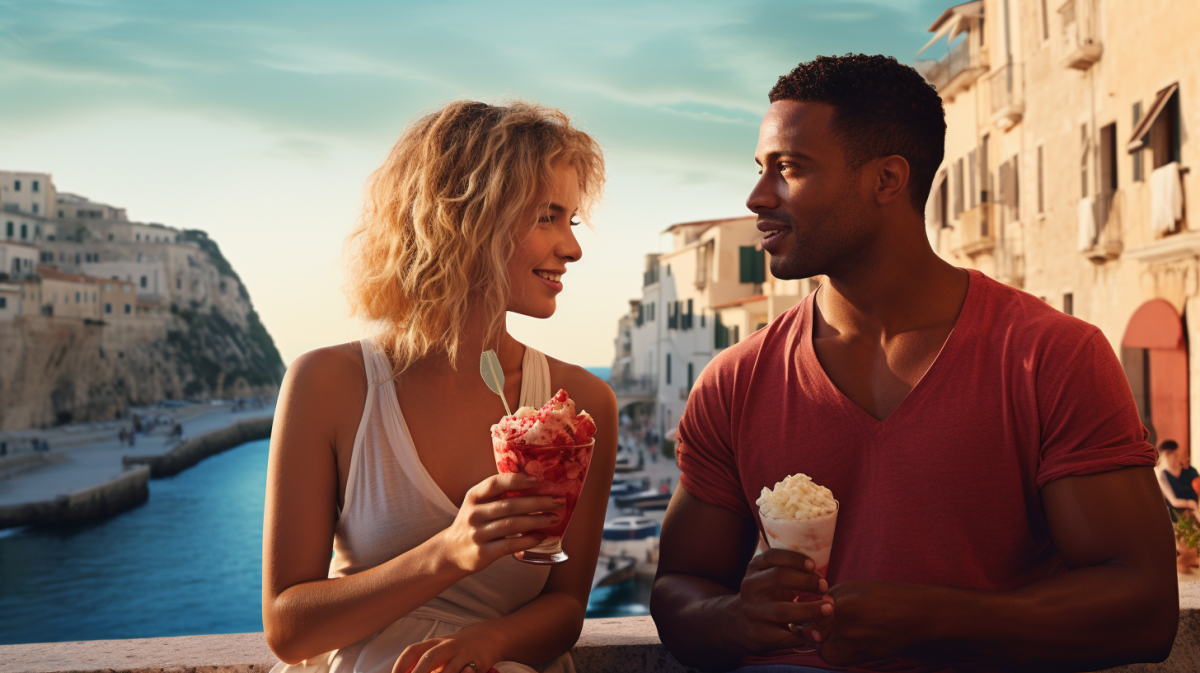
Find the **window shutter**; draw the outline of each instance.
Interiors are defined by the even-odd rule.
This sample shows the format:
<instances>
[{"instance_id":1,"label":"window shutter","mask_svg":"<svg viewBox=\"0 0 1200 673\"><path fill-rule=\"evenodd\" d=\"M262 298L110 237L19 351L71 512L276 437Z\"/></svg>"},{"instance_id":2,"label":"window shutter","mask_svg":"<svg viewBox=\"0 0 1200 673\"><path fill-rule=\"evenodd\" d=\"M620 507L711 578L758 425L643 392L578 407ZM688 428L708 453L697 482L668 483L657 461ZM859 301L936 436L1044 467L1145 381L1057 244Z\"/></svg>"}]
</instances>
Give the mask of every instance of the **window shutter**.
<instances>
[{"instance_id":1,"label":"window shutter","mask_svg":"<svg viewBox=\"0 0 1200 673\"><path fill-rule=\"evenodd\" d=\"M754 247L746 246L739 247L739 282L744 283L753 283L755 275L755 251Z\"/></svg>"},{"instance_id":2,"label":"window shutter","mask_svg":"<svg viewBox=\"0 0 1200 673\"><path fill-rule=\"evenodd\" d=\"M765 282L766 274L766 268L765 251L756 249L752 247L750 249L753 260L753 278L751 282L761 284Z\"/></svg>"}]
</instances>

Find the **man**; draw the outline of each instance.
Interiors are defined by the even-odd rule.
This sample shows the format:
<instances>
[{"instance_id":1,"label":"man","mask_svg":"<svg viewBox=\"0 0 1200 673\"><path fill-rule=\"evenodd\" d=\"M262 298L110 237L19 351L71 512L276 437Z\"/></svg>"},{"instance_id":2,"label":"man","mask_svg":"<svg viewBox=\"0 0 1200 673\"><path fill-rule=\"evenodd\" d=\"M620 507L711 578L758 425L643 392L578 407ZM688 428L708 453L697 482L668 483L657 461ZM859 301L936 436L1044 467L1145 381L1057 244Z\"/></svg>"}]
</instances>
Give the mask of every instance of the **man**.
<instances>
[{"instance_id":1,"label":"man","mask_svg":"<svg viewBox=\"0 0 1200 673\"><path fill-rule=\"evenodd\" d=\"M650 604L663 643L683 663L703 669L905 671L1032 669L1095 670L1127 662L1163 660L1170 651L1179 618L1171 527L1151 466L1155 459L1114 351L1098 329L978 273L947 265L930 249L921 215L944 149L944 114L938 94L912 69L880 56L855 55L803 63L773 87L756 154L762 177L749 197L776 278L826 277L817 291L769 325L721 354L702 372L678 427L681 481L663 523L660 565ZM806 473L841 502L826 580L800 553L772 548L751 560L761 536L755 502L760 490L794 473ZM825 594L818 602L791 602L796 591Z\"/></svg>"}]
</instances>

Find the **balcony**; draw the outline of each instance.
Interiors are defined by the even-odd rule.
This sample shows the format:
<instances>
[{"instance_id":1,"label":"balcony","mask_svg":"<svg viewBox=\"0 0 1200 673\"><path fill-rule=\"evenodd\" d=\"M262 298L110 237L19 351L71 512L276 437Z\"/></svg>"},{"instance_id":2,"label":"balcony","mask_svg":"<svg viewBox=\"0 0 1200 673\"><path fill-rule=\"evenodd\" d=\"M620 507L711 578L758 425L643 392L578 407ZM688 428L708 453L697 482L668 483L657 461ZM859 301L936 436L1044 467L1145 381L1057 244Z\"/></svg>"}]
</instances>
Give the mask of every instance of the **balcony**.
<instances>
[{"instance_id":1,"label":"balcony","mask_svg":"<svg viewBox=\"0 0 1200 673\"><path fill-rule=\"evenodd\" d=\"M1122 229L1120 217L1119 201L1120 193L1107 192L1097 195L1090 203L1092 221L1091 230L1083 235L1091 234L1091 246L1081 252L1086 258L1097 265L1119 258L1123 250Z\"/></svg>"},{"instance_id":2,"label":"balcony","mask_svg":"<svg viewBox=\"0 0 1200 673\"><path fill-rule=\"evenodd\" d=\"M994 208L992 203L984 202L962 213L960 217L961 229L960 248L956 251L963 255L971 257L987 252L991 252L995 248L994 215Z\"/></svg>"},{"instance_id":3,"label":"balcony","mask_svg":"<svg viewBox=\"0 0 1200 673\"><path fill-rule=\"evenodd\" d=\"M991 121L998 129L1007 130L1011 128L1022 119L1025 107L1023 96L1023 67L1019 64L1008 64L990 74L989 81L991 108Z\"/></svg>"},{"instance_id":4,"label":"balcony","mask_svg":"<svg viewBox=\"0 0 1200 673\"><path fill-rule=\"evenodd\" d=\"M1101 59L1102 46L1099 40L1098 23L1095 0L1068 0L1059 10L1062 25L1061 46L1064 56L1062 64L1066 67L1085 71Z\"/></svg>"},{"instance_id":5,"label":"balcony","mask_svg":"<svg viewBox=\"0 0 1200 673\"><path fill-rule=\"evenodd\" d=\"M947 55L935 62L925 74L926 80L935 87L944 99L951 100L958 94L970 87L988 68L980 50L972 51L970 35L949 51Z\"/></svg>"}]
</instances>

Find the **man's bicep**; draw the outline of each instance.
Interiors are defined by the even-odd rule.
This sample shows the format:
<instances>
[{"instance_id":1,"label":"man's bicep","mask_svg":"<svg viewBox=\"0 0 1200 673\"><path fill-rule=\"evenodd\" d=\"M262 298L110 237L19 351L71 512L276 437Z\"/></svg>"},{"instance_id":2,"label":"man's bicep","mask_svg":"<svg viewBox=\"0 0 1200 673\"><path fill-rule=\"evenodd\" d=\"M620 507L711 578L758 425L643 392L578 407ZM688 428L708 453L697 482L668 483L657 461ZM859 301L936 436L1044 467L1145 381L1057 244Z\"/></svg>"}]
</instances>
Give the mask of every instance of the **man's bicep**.
<instances>
[{"instance_id":1,"label":"man's bicep","mask_svg":"<svg viewBox=\"0 0 1200 673\"><path fill-rule=\"evenodd\" d=\"M758 540L758 530L754 522L728 509L707 503L680 486L676 490L665 516L661 533L658 575L683 574L706 578L737 592L745 573L746 567L756 548Z\"/></svg>"},{"instance_id":2,"label":"man's bicep","mask_svg":"<svg viewBox=\"0 0 1200 673\"><path fill-rule=\"evenodd\" d=\"M1069 569L1110 564L1124 565L1166 576L1173 582L1174 555L1173 536L1168 513L1151 467L1128 467L1089 475L1063 477L1045 485L1041 490L1044 509L1051 535L1064 562Z\"/></svg>"}]
</instances>

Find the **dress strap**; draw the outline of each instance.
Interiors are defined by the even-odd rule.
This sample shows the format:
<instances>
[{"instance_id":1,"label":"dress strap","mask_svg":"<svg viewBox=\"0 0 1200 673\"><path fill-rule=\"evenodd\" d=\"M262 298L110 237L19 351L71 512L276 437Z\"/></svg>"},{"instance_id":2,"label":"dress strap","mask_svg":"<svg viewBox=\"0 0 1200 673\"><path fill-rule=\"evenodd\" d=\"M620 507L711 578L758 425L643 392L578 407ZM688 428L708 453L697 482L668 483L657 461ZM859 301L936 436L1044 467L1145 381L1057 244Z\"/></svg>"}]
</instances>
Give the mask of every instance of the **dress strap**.
<instances>
[{"instance_id":1,"label":"dress strap","mask_svg":"<svg viewBox=\"0 0 1200 673\"><path fill-rule=\"evenodd\" d=\"M362 338L360 342L369 384L376 385L386 383L392 379L392 373L387 359L383 352L376 348L371 338Z\"/></svg>"},{"instance_id":2,"label":"dress strap","mask_svg":"<svg viewBox=\"0 0 1200 673\"><path fill-rule=\"evenodd\" d=\"M522 383L519 406L539 408L547 402L552 394L549 368L546 356L530 346L526 346L522 367Z\"/></svg>"}]
</instances>

